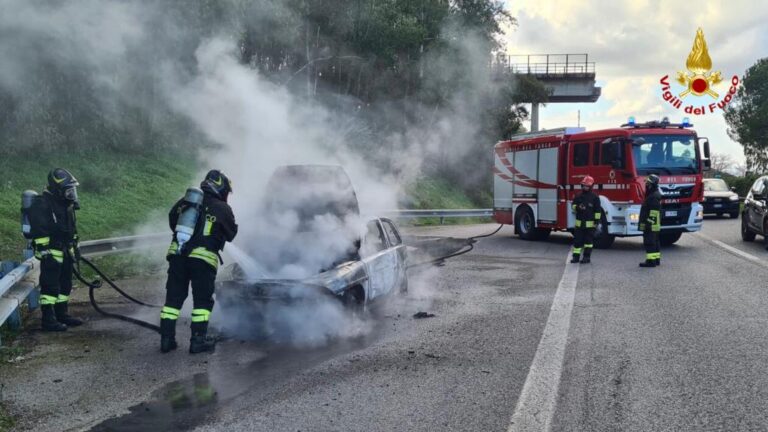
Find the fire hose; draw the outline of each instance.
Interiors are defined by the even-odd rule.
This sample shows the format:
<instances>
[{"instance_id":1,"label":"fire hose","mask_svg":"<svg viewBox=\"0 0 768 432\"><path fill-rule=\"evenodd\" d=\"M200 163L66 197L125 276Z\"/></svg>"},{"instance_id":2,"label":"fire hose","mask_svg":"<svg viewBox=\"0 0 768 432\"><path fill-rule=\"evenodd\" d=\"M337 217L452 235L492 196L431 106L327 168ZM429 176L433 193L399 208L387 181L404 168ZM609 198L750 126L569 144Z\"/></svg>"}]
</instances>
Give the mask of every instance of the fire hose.
<instances>
[{"instance_id":1,"label":"fire hose","mask_svg":"<svg viewBox=\"0 0 768 432\"><path fill-rule=\"evenodd\" d=\"M74 275L80 282L89 287L89 293L90 303L97 312L107 317L113 318L132 323L159 333L161 328L157 325L124 315L105 311L96 303L94 291L102 286L102 280L104 281L125 298L132 302L146 307L158 308L162 306L147 303L139 300L131 296L119 287L93 263L89 260L79 255L75 262L83 262L93 270L101 279L97 278L92 281L86 280L81 273L79 268L79 264L75 266Z\"/></svg>"},{"instance_id":2,"label":"fire hose","mask_svg":"<svg viewBox=\"0 0 768 432\"><path fill-rule=\"evenodd\" d=\"M443 263L447 259L459 256L470 252L474 249L474 245L478 239L492 236L499 232L504 225L505 224L500 224L498 228L492 232L485 234L471 237L464 239L468 242L462 249L456 252L440 257L431 260L410 265L408 268L413 268L422 266L426 265L439 264Z\"/></svg>"}]
</instances>

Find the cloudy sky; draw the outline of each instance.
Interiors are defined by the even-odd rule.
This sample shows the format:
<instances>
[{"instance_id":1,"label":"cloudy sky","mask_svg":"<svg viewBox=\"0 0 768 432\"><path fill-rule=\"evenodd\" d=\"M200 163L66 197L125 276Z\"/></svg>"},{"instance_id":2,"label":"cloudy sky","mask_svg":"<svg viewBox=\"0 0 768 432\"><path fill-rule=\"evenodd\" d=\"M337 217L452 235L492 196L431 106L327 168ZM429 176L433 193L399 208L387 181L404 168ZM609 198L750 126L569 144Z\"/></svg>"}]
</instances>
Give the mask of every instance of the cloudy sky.
<instances>
[{"instance_id":1,"label":"cloudy sky","mask_svg":"<svg viewBox=\"0 0 768 432\"><path fill-rule=\"evenodd\" d=\"M597 84L603 89L600 101L592 104L551 104L541 110L540 125L543 129L577 125L577 111L581 110L581 125L590 130L620 125L631 115L640 121L668 116L673 121L680 121L686 114L673 108L661 98L659 79L669 73L676 94L683 90L674 80L678 71L686 71L685 62L692 47L697 28L703 28L714 71L722 71L724 82L713 88L723 97L728 89L727 81L734 75L742 77L745 71L759 59L768 55L768 3L762 0L668 0L506 0L507 8L518 21L518 27L506 33L509 54L588 53L590 61L596 62ZM725 122L720 112L703 116L689 116L700 136L709 136L713 152L730 154L739 162L744 161L741 146L727 137ZM708 96L698 97L689 96L684 101L684 106L690 103L701 105L715 101Z\"/></svg>"}]
</instances>

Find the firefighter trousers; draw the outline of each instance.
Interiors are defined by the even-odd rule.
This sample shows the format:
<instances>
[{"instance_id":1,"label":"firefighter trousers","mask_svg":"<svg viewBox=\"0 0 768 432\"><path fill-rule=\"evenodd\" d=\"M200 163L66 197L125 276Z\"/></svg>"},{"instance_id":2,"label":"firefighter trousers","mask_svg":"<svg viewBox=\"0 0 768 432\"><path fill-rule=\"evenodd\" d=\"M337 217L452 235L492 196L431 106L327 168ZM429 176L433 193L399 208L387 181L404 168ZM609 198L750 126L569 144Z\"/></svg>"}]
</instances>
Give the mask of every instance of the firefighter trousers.
<instances>
[{"instance_id":1,"label":"firefighter trousers","mask_svg":"<svg viewBox=\"0 0 768 432\"><path fill-rule=\"evenodd\" d=\"M215 285L216 269L202 259L188 257L177 255L168 256L169 265L166 289L166 301L161 313L161 321L166 319L176 321L179 317L182 306L188 295L190 283L192 288L193 303L192 320L193 333L198 330L202 332L206 330L210 315L214 305L213 297Z\"/></svg>"},{"instance_id":2,"label":"firefighter trousers","mask_svg":"<svg viewBox=\"0 0 768 432\"><path fill-rule=\"evenodd\" d=\"M645 231L643 234L643 242L646 253L646 261L655 260L660 260L661 256L660 247L659 232L649 231Z\"/></svg>"},{"instance_id":3,"label":"firefighter trousers","mask_svg":"<svg viewBox=\"0 0 768 432\"><path fill-rule=\"evenodd\" d=\"M73 265L74 265L72 257L68 254L63 254L63 258L60 263L53 255L46 255L40 261L40 275L39 282L41 287L40 294L40 304L44 306L60 303L67 303L72 290Z\"/></svg>"},{"instance_id":4,"label":"firefighter trousers","mask_svg":"<svg viewBox=\"0 0 768 432\"><path fill-rule=\"evenodd\" d=\"M575 258L583 254L586 257L590 257L593 246L595 228L577 228L574 232L573 254Z\"/></svg>"}]
</instances>

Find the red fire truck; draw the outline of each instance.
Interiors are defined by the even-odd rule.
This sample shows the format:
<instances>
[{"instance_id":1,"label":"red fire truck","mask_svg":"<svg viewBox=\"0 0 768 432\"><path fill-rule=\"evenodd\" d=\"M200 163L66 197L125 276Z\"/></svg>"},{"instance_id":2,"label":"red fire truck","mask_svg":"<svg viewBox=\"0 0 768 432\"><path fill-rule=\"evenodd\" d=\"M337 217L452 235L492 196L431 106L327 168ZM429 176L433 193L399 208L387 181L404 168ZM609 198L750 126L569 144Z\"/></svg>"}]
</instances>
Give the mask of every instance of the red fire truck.
<instances>
[{"instance_id":1,"label":"red fire truck","mask_svg":"<svg viewBox=\"0 0 768 432\"><path fill-rule=\"evenodd\" d=\"M631 117L629 122L618 128L587 132L584 128L566 128L521 134L496 144L494 174L494 216L499 223L514 224L516 233L523 239L531 240L546 239L553 230L573 230L575 220L570 204L580 190L580 182L587 174L595 178L595 191L600 197L604 215L596 230L595 247L609 248L616 237L643 235L638 229L640 208L644 197L644 178L650 174L658 174L661 180L660 188L663 198L661 244L674 244L684 232L694 232L701 229L703 218L703 196L702 173L710 167L708 139L697 136L686 118L679 124L671 124L668 119L638 124Z\"/></svg>"}]
</instances>

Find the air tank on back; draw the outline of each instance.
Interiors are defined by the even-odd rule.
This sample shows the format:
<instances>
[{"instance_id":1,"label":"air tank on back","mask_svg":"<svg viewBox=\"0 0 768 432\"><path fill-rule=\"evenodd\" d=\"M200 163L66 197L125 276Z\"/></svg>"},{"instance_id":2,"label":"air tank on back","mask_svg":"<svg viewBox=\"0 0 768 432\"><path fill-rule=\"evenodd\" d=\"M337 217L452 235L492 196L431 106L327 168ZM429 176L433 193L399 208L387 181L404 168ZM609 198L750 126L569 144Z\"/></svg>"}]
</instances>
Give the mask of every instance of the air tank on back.
<instances>
[{"instance_id":1,"label":"air tank on back","mask_svg":"<svg viewBox=\"0 0 768 432\"><path fill-rule=\"evenodd\" d=\"M203 199L203 192L199 188L191 187L187 189L184 198L184 209L178 219L175 231L178 244L177 253L180 253L185 243L189 241L193 234L199 217Z\"/></svg>"},{"instance_id":2,"label":"air tank on back","mask_svg":"<svg viewBox=\"0 0 768 432\"><path fill-rule=\"evenodd\" d=\"M29 215L29 211L34 201L39 195L38 193L32 190L26 190L21 195L21 224L22 232L23 236L27 239L32 239L31 228L31 224Z\"/></svg>"}]
</instances>

